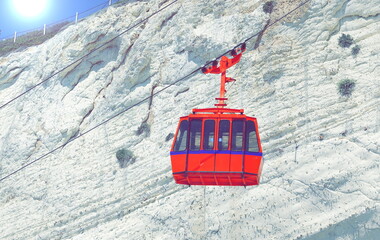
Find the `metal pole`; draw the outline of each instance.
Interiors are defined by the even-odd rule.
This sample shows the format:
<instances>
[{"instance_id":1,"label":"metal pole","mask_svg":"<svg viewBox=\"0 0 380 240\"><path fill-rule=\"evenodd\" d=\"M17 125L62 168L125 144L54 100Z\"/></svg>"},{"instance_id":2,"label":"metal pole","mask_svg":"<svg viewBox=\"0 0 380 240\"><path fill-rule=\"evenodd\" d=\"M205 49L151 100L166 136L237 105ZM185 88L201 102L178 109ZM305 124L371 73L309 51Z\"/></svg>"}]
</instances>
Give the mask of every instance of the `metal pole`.
<instances>
[{"instance_id":1,"label":"metal pole","mask_svg":"<svg viewBox=\"0 0 380 240\"><path fill-rule=\"evenodd\" d=\"M17 34L17 32L15 32L14 37L14 44L16 42Z\"/></svg>"},{"instance_id":2,"label":"metal pole","mask_svg":"<svg viewBox=\"0 0 380 240\"><path fill-rule=\"evenodd\" d=\"M78 21L78 12L76 12L76 16L75 23L76 25Z\"/></svg>"},{"instance_id":3,"label":"metal pole","mask_svg":"<svg viewBox=\"0 0 380 240\"><path fill-rule=\"evenodd\" d=\"M46 35L46 24L44 24L44 28L43 35Z\"/></svg>"}]
</instances>

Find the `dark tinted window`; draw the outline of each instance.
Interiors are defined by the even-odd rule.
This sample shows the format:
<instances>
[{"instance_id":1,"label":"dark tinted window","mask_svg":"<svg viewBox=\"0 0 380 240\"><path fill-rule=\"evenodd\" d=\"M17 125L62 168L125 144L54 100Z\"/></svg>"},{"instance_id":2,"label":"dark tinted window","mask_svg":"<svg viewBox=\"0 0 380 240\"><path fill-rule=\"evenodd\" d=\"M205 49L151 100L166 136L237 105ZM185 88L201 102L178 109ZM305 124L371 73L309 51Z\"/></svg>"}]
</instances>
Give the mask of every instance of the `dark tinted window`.
<instances>
[{"instance_id":1,"label":"dark tinted window","mask_svg":"<svg viewBox=\"0 0 380 240\"><path fill-rule=\"evenodd\" d=\"M233 120L232 125L232 143L231 150L234 151L242 151L243 149L243 133L244 121L242 120Z\"/></svg>"},{"instance_id":2,"label":"dark tinted window","mask_svg":"<svg viewBox=\"0 0 380 240\"><path fill-rule=\"evenodd\" d=\"M253 121L247 121L246 130L246 142L247 140L246 147L246 151L254 152L258 152L259 150L256 133L255 126Z\"/></svg>"},{"instance_id":3,"label":"dark tinted window","mask_svg":"<svg viewBox=\"0 0 380 240\"><path fill-rule=\"evenodd\" d=\"M228 150L229 133L230 127L230 122L227 120L221 120L220 123L219 128L218 145L218 149L221 150Z\"/></svg>"},{"instance_id":4,"label":"dark tinted window","mask_svg":"<svg viewBox=\"0 0 380 240\"><path fill-rule=\"evenodd\" d=\"M191 120L190 125L190 150L200 150L201 134L202 121L197 119L195 120Z\"/></svg>"},{"instance_id":5,"label":"dark tinted window","mask_svg":"<svg viewBox=\"0 0 380 240\"><path fill-rule=\"evenodd\" d=\"M180 125L177 136L176 135L176 140L175 144L174 151L181 151L186 150L187 142L188 123L188 121L187 120L183 120Z\"/></svg>"},{"instance_id":6,"label":"dark tinted window","mask_svg":"<svg viewBox=\"0 0 380 240\"><path fill-rule=\"evenodd\" d=\"M204 136L203 149L206 150L212 150L214 146L215 130L215 121L213 120L205 120L204 125Z\"/></svg>"}]
</instances>

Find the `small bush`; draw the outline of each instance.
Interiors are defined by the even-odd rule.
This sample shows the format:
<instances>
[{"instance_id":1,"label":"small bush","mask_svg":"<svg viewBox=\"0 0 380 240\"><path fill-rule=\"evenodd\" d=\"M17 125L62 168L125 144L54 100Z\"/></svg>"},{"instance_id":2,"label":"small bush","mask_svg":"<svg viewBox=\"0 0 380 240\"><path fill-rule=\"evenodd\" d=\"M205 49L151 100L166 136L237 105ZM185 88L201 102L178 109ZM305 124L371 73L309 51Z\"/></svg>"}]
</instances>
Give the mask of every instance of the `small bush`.
<instances>
[{"instance_id":1,"label":"small bush","mask_svg":"<svg viewBox=\"0 0 380 240\"><path fill-rule=\"evenodd\" d=\"M338 90L341 95L342 96L346 97L350 97L351 96L356 84L357 83L353 80L349 79L342 79L338 84Z\"/></svg>"},{"instance_id":2,"label":"small bush","mask_svg":"<svg viewBox=\"0 0 380 240\"><path fill-rule=\"evenodd\" d=\"M136 158L131 151L123 148L124 149L119 149L116 153L116 157L119 163L120 168L124 168L127 167L128 164L133 164L135 162Z\"/></svg>"},{"instance_id":3,"label":"small bush","mask_svg":"<svg viewBox=\"0 0 380 240\"><path fill-rule=\"evenodd\" d=\"M357 45L353 47L351 51L351 52L354 57L357 56L357 55L360 51L360 46Z\"/></svg>"},{"instance_id":4,"label":"small bush","mask_svg":"<svg viewBox=\"0 0 380 240\"><path fill-rule=\"evenodd\" d=\"M323 141L325 137L324 134L320 134L319 136L319 140L322 141Z\"/></svg>"},{"instance_id":5,"label":"small bush","mask_svg":"<svg viewBox=\"0 0 380 240\"><path fill-rule=\"evenodd\" d=\"M150 135L150 125L146 122L142 122L138 129L137 128L136 135L139 136L143 134L145 135L145 137L151 136Z\"/></svg>"},{"instance_id":6,"label":"small bush","mask_svg":"<svg viewBox=\"0 0 380 240\"><path fill-rule=\"evenodd\" d=\"M166 136L165 141L167 142L171 140L174 136L174 134L172 133L170 133Z\"/></svg>"},{"instance_id":7,"label":"small bush","mask_svg":"<svg viewBox=\"0 0 380 240\"><path fill-rule=\"evenodd\" d=\"M353 43L353 38L348 34L342 34L339 38L339 42L338 40L339 46L341 46L343 48L349 48Z\"/></svg>"},{"instance_id":8,"label":"small bush","mask_svg":"<svg viewBox=\"0 0 380 240\"><path fill-rule=\"evenodd\" d=\"M263 7L263 10L264 12L269 14L273 12L274 5L275 5L274 1L268 1L270 2L266 2Z\"/></svg>"}]
</instances>

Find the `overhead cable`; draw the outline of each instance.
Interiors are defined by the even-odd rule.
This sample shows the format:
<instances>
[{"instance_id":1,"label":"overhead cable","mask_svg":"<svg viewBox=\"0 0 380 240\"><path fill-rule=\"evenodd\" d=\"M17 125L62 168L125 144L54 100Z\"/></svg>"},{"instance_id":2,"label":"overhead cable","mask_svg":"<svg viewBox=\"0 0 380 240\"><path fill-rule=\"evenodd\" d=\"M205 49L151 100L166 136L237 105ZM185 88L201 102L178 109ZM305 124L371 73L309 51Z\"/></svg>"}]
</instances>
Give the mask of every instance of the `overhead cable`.
<instances>
[{"instance_id":1,"label":"overhead cable","mask_svg":"<svg viewBox=\"0 0 380 240\"><path fill-rule=\"evenodd\" d=\"M8 101L0 106L0 110L1 109L8 105L17 99L21 97L29 92L34 89L43 84L52 78L65 70L81 61L85 58L87 57L94 52L102 48L113 41L126 33L136 27L145 22L149 19L157 14L175 3L179 1L180 0L174 0L174 1L170 3L164 7L158 10L147 17L134 24L111 39L107 41L99 46L93 49L89 52L83 56L56 72L49 76L44 80L35 85Z\"/></svg>"},{"instance_id":2,"label":"overhead cable","mask_svg":"<svg viewBox=\"0 0 380 240\"><path fill-rule=\"evenodd\" d=\"M44 158L60 149L68 144L94 130L126 112L144 102L148 100L152 97L157 95L174 85L188 78L202 69L202 67L198 67L186 75L176 80L167 86L158 91L151 95L128 107L116 114L107 119L86 131L72 138L66 142L34 160L28 163L16 170L1 178L0 181L1 182L20 171ZM301 7L311 0L307 0L291 11L275 21L268 27L270 27L284 18L289 15L290 12L293 12ZM254 37L259 35L261 33L259 32L246 39L243 43L247 42ZM230 52L230 50L219 57L219 58ZM211 61L205 64L213 63ZM238 47L241 43L237 45Z\"/></svg>"}]
</instances>

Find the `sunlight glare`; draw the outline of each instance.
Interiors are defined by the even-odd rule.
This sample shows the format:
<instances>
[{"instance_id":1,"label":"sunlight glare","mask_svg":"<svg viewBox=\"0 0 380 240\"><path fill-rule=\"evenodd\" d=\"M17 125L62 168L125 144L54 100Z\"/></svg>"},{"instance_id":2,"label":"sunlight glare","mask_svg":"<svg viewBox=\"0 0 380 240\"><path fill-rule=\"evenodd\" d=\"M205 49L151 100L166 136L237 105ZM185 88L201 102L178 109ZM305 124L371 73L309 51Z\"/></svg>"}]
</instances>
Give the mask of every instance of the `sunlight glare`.
<instances>
[{"instance_id":1,"label":"sunlight glare","mask_svg":"<svg viewBox=\"0 0 380 240\"><path fill-rule=\"evenodd\" d=\"M44 10L46 6L47 2L47 0L13 0L13 4L18 13L23 16L28 17L34 17L40 15Z\"/></svg>"}]
</instances>

